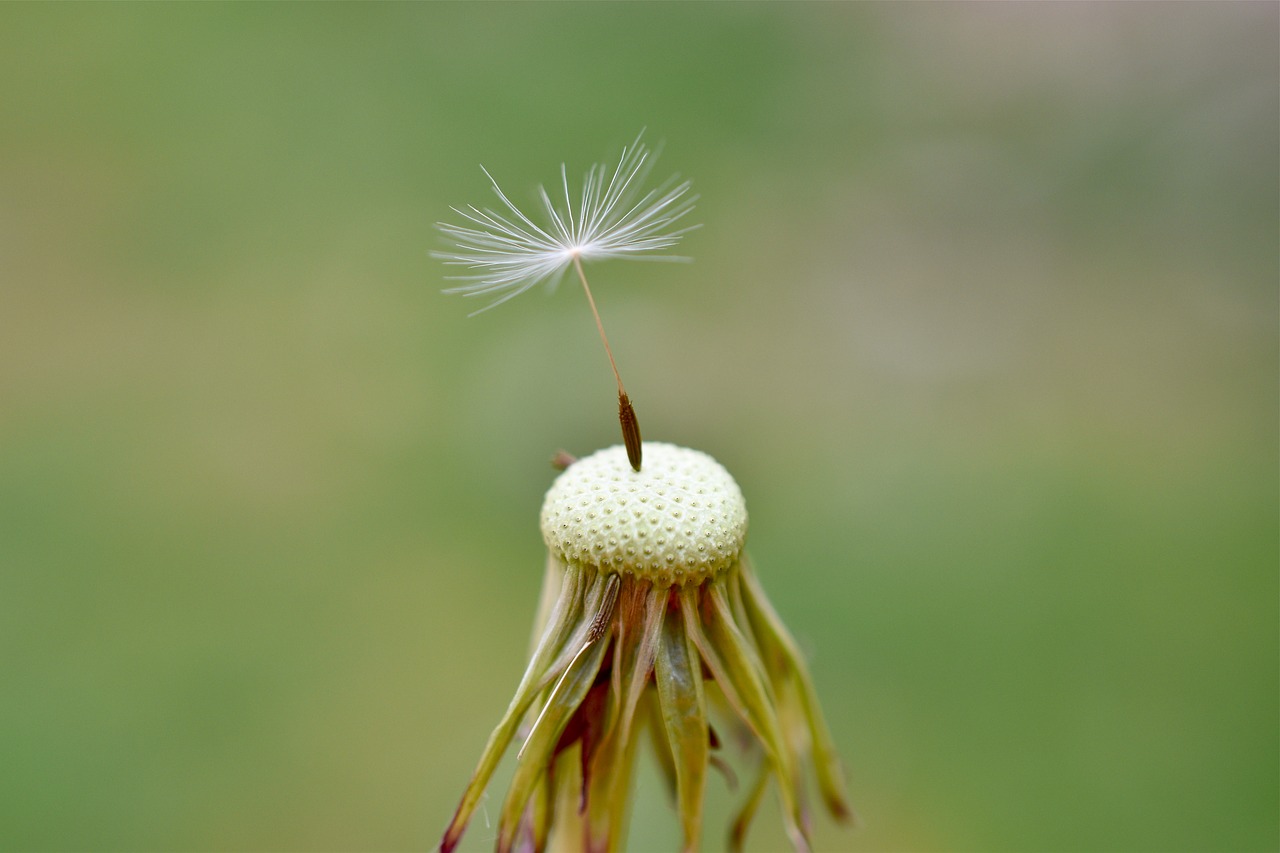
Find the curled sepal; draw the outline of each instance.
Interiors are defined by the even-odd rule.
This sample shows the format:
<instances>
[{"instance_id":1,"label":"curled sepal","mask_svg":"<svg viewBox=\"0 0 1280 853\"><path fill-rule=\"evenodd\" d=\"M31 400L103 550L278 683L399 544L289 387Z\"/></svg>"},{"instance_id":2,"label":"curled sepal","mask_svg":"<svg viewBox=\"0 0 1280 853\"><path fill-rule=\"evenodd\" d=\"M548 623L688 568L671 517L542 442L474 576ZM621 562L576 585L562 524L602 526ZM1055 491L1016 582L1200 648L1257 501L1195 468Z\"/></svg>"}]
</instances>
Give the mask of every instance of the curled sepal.
<instances>
[{"instance_id":1,"label":"curled sepal","mask_svg":"<svg viewBox=\"0 0 1280 853\"><path fill-rule=\"evenodd\" d=\"M597 676L608 645L597 636L590 638L575 656L553 689L523 747L499 821L499 830L496 848L500 853L506 853L512 849L525 805L555 757L555 750L562 732L585 698ZM606 596L606 602L610 610L615 599Z\"/></svg>"},{"instance_id":2,"label":"curled sepal","mask_svg":"<svg viewBox=\"0 0 1280 853\"><path fill-rule=\"evenodd\" d=\"M547 687L558 678L586 646L607 633L620 588L619 576L615 574L606 575L589 568L578 570L570 565L572 571L581 571L583 578L581 582L582 593L581 616L571 635L561 644L560 651L553 662L546 666L539 689Z\"/></svg>"},{"instance_id":3,"label":"curled sepal","mask_svg":"<svg viewBox=\"0 0 1280 853\"><path fill-rule=\"evenodd\" d=\"M702 589L702 608L698 607L698 590L686 588L680 592L686 630L693 639L726 699L737 714L745 720L762 744L778 778L785 828L793 846L798 851L810 850L800 805L799 780L793 756L779 723L765 673L757 655L734 623L723 580L718 579Z\"/></svg>"},{"instance_id":4,"label":"curled sepal","mask_svg":"<svg viewBox=\"0 0 1280 853\"><path fill-rule=\"evenodd\" d=\"M567 567L559 596L547 619L547 625L509 706L488 740L476 769L440 845L441 853L450 853L457 844L491 776L515 733L520 722L541 689L549 669L549 662L562 645L577 621L584 578L582 569Z\"/></svg>"},{"instance_id":5,"label":"curled sepal","mask_svg":"<svg viewBox=\"0 0 1280 853\"><path fill-rule=\"evenodd\" d=\"M684 852L697 849L700 840L705 782L709 760L709 736L701 660L692 638L688 635L682 622L673 618L663 623L654 672L666 743L671 751L668 760L674 763L678 812L681 816Z\"/></svg>"},{"instance_id":6,"label":"curled sepal","mask_svg":"<svg viewBox=\"0 0 1280 853\"><path fill-rule=\"evenodd\" d=\"M749 564L744 559L740 575L745 608L759 643L766 668L776 682L790 682L799 703L812 745L814 767L823 799L832 815L843 821L855 821L856 817L849 805L841 765L832 736L825 720L805 662L795 641L771 605Z\"/></svg>"}]
</instances>

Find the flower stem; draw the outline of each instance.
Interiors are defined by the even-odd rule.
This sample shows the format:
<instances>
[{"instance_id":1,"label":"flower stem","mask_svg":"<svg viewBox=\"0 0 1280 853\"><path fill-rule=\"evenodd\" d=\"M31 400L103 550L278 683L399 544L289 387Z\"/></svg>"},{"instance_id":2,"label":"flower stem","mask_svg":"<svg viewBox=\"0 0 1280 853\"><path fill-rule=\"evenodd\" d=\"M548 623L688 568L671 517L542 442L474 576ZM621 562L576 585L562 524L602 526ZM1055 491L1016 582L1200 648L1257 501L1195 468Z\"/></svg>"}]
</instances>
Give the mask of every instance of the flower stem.
<instances>
[{"instance_id":1,"label":"flower stem","mask_svg":"<svg viewBox=\"0 0 1280 853\"><path fill-rule=\"evenodd\" d=\"M636 414L623 385L619 372L591 291L578 255L574 254L573 263L584 290L606 352L618 388L619 420L630 464L635 471L640 471L642 455L640 431Z\"/></svg>"}]
</instances>

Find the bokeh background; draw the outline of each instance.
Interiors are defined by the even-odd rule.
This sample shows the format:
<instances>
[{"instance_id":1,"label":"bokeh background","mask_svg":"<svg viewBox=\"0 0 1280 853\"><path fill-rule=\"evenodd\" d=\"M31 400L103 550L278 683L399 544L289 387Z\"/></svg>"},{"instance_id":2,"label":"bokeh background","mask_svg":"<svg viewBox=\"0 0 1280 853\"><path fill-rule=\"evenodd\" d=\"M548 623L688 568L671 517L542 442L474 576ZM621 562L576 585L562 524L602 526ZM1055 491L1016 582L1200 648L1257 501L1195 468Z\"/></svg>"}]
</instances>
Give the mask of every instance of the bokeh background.
<instances>
[{"instance_id":1,"label":"bokeh background","mask_svg":"<svg viewBox=\"0 0 1280 853\"><path fill-rule=\"evenodd\" d=\"M543 559L536 518L556 448L582 453L617 441L611 378L581 295L537 292L470 320L475 303L439 294L447 269L428 256L450 205L492 203L480 163L525 202L540 184L617 155L642 127L665 147L657 172L691 176L701 197L687 265L601 264L592 278L646 435L703 448L736 473L752 512L751 552L774 602L807 649L865 827L853 832L816 820L821 850L1276 850L1278 830L1278 312L1280 9L1275 3L1052 5L5 5L0 8L0 848L43 850L430 850L521 672ZM632 825L633 850L673 849L677 827L651 768L643 770ZM705 845L719 850L734 795L713 776ZM468 851L491 848L502 776L465 839ZM772 800L750 840L752 850L777 850L784 841Z\"/></svg>"}]
</instances>

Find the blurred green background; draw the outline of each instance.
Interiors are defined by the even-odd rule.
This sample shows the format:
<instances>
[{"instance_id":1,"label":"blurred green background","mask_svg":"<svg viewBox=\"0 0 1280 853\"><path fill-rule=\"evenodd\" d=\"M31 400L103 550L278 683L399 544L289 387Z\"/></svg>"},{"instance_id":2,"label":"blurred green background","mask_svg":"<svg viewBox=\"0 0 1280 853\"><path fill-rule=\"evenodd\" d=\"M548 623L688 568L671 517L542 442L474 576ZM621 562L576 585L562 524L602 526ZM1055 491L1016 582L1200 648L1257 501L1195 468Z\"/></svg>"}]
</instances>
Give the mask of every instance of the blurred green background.
<instances>
[{"instance_id":1,"label":"blurred green background","mask_svg":"<svg viewBox=\"0 0 1280 853\"><path fill-rule=\"evenodd\" d=\"M1275 3L1093 5L5 5L0 8L0 844L4 849L401 850L433 848L520 673L544 559L536 518L556 447L582 453L617 441L611 377L580 294L535 292L471 320L472 302L439 294L447 269L428 256L450 204L492 204L481 162L522 202L542 183L616 155L641 127L666 146L656 173L692 177L704 226L681 245L693 265L598 265L592 280L646 435L708 450L739 478L753 516L751 549L767 590L808 651L865 827L852 833L817 819L819 850L1274 850L1280 845L1277 322L1280 9ZM651 769L640 776L632 849L672 849L677 826ZM719 850L733 797L714 776L705 845ZM752 850L777 850L784 841L772 800L751 838ZM465 840L467 850L490 849L495 832L479 814ZM506 782L498 778L485 806L493 820Z\"/></svg>"}]
</instances>

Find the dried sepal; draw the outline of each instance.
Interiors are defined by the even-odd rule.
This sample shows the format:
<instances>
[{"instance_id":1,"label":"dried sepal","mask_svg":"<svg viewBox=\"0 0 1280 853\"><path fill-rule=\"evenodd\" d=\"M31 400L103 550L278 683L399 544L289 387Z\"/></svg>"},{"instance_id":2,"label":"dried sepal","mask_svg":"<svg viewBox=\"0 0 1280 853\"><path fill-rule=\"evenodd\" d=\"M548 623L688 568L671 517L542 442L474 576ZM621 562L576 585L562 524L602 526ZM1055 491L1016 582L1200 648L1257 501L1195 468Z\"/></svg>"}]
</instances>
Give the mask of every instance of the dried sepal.
<instances>
[{"instance_id":1,"label":"dried sepal","mask_svg":"<svg viewBox=\"0 0 1280 853\"><path fill-rule=\"evenodd\" d=\"M815 772L824 801L831 813L842 821L857 821L849 804L840 759L817 697L807 665L795 641L770 603L749 562L744 559L740 579L748 619L762 645L763 657L775 681L792 683L804 719L807 723Z\"/></svg>"},{"instance_id":2,"label":"dried sepal","mask_svg":"<svg viewBox=\"0 0 1280 853\"><path fill-rule=\"evenodd\" d=\"M527 802L547 765L554 757L554 752L562 732L583 701L594 682L607 648L607 643L595 641L587 645L573 660L557 682L540 713L539 718L523 747L499 821L497 850L502 853L512 849L521 815Z\"/></svg>"},{"instance_id":3,"label":"dried sepal","mask_svg":"<svg viewBox=\"0 0 1280 853\"><path fill-rule=\"evenodd\" d=\"M762 744L778 778L785 827L795 850L809 850L809 843L803 827L798 791L799 781L791 752L785 740L777 718L774 700L759 658L734 623L722 579L717 579L701 589L701 607L691 606L697 604L687 590L682 592L686 629L694 639L704 661L716 679L730 705L747 722Z\"/></svg>"},{"instance_id":4,"label":"dried sepal","mask_svg":"<svg viewBox=\"0 0 1280 853\"><path fill-rule=\"evenodd\" d=\"M441 843L441 853L449 853L457 844L488 782L527 711L540 691L547 674L549 661L577 623L578 601L584 572L575 569L566 571L561 582L561 591L547 619L547 625L511 702L499 723L490 736L477 767Z\"/></svg>"},{"instance_id":5,"label":"dried sepal","mask_svg":"<svg viewBox=\"0 0 1280 853\"><path fill-rule=\"evenodd\" d=\"M704 791L709 757L709 735L701 663L698 652L681 619L671 618L664 621L655 669L655 677L664 733L675 777L678 810L681 820L684 851L695 851L700 841Z\"/></svg>"}]
</instances>

